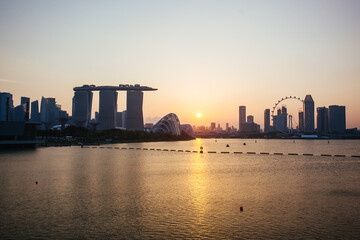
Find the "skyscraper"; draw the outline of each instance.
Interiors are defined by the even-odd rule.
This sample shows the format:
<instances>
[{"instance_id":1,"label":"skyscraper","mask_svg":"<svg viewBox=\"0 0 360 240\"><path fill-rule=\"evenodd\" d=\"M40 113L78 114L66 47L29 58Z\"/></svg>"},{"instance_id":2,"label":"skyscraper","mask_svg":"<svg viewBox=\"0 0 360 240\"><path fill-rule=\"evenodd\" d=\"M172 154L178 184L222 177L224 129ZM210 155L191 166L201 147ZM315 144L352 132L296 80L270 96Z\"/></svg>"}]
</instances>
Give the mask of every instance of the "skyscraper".
<instances>
[{"instance_id":1,"label":"skyscraper","mask_svg":"<svg viewBox=\"0 0 360 240\"><path fill-rule=\"evenodd\" d=\"M241 126L242 123L246 123L246 106L239 106L239 131L242 131Z\"/></svg>"},{"instance_id":2,"label":"skyscraper","mask_svg":"<svg viewBox=\"0 0 360 240\"><path fill-rule=\"evenodd\" d=\"M274 116L273 122L273 126L275 131L287 132L288 128L287 127L287 110L285 106L283 106L282 109L278 109L277 111L277 115Z\"/></svg>"},{"instance_id":3,"label":"skyscraper","mask_svg":"<svg viewBox=\"0 0 360 240\"><path fill-rule=\"evenodd\" d=\"M143 104L143 92L141 91L127 91L127 110L126 129L131 130L143 130L144 126L143 119L143 108L142 110Z\"/></svg>"},{"instance_id":4,"label":"skyscraper","mask_svg":"<svg viewBox=\"0 0 360 240\"><path fill-rule=\"evenodd\" d=\"M216 128L216 123L215 122L211 122L210 129L210 130L214 131Z\"/></svg>"},{"instance_id":5,"label":"skyscraper","mask_svg":"<svg viewBox=\"0 0 360 240\"><path fill-rule=\"evenodd\" d=\"M25 121L29 121L30 117L30 98L26 97L21 97L21 105L24 105L25 111Z\"/></svg>"},{"instance_id":6,"label":"skyscraper","mask_svg":"<svg viewBox=\"0 0 360 240\"><path fill-rule=\"evenodd\" d=\"M314 123L314 102L311 96L312 95L306 95L303 105L304 119L304 132L309 133L313 133L314 131L315 124Z\"/></svg>"},{"instance_id":7,"label":"skyscraper","mask_svg":"<svg viewBox=\"0 0 360 240\"><path fill-rule=\"evenodd\" d=\"M38 100L31 102L31 116L30 120L33 122L40 122L40 116L39 109Z\"/></svg>"},{"instance_id":8,"label":"skyscraper","mask_svg":"<svg viewBox=\"0 0 360 240\"><path fill-rule=\"evenodd\" d=\"M126 129L127 125L126 123L127 119L127 111L125 110L123 111L122 112L122 127Z\"/></svg>"},{"instance_id":9,"label":"skyscraper","mask_svg":"<svg viewBox=\"0 0 360 240\"><path fill-rule=\"evenodd\" d=\"M4 92L2 93L0 93L0 121L11 121L13 120L12 116L13 110L13 101L12 94Z\"/></svg>"},{"instance_id":10,"label":"skyscraper","mask_svg":"<svg viewBox=\"0 0 360 240\"><path fill-rule=\"evenodd\" d=\"M269 132L270 130L270 109L265 109L264 112L264 132Z\"/></svg>"},{"instance_id":11,"label":"skyscraper","mask_svg":"<svg viewBox=\"0 0 360 240\"><path fill-rule=\"evenodd\" d=\"M250 123L254 123L254 116L250 115L248 115L247 118L247 122Z\"/></svg>"},{"instance_id":12,"label":"skyscraper","mask_svg":"<svg viewBox=\"0 0 360 240\"><path fill-rule=\"evenodd\" d=\"M72 116L73 121L75 125L86 127L87 127L90 122L91 116L92 101L93 93L90 91L75 91L73 99Z\"/></svg>"},{"instance_id":13,"label":"skyscraper","mask_svg":"<svg viewBox=\"0 0 360 240\"><path fill-rule=\"evenodd\" d=\"M57 118L59 110L60 110L56 104L55 98L46 98L42 97L40 111L40 121L44 124L41 128L46 129L55 125L58 123Z\"/></svg>"},{"instance_id":14,"label":"skyscraper","mask_svg":"<svg viewBox=\"0 0 360 240\"><path fill-rule=\"evenodd\" d=\"M26 116L26 104L21 104L14 108L14 118L13 120L17 122L25 122Z\"/></svg>"},{"instance_id":15,"label":"skyscraper","mask_svg":"<svg viewBox=\"0 0 360 240\"><path fill-rule=\"evenodd\" d=\"M328 108L324 107L318 107L317 110L317 131L320 132L327 132L328 130Z\"/></svg>"},{"instance_id":16,"label":"skyscraper","mask_svg":"<svg viewBox=\"0 0 360 240\"><path fill-rule=\"evenodd\" d=\"M123 127L122 124L122 114L123 116L122 112L117 112L116 115L116 127Z\"/></svg>"},{"instance_id":17,"label":"skyscraper","mask_svg":"<svg viewBox=\"0 0 360 240\"><path fill-rule=\"evenodd\" d=\"M111 129L115 128L116 124L117 103L117 97L118 95L116 91L112 90L101 90L99 94L100 103L99 106L99 130Z\"/></svg>"},{"instance_id":18,"label":"skyscraper","mask_svg":"<svg viewBox=\"0 0 360 240\"><path fill-rule=\"evenodd\" d=\"M344 106L333 105L329 106L328 115L329 113L329 131L332 132L344 132L346 129L346 119L345 106Z\"/></svg>"},{"instance_id":19,"label":"skyscraper","mask_svg":"<svg viewBox=\"0 0 360 240\"><path fill-rule=\"evenodd\" d=\"M304 132L304 113L301 111L299 111L298 114L298 128L299 132Z\"/></svg>"}]
</instances>

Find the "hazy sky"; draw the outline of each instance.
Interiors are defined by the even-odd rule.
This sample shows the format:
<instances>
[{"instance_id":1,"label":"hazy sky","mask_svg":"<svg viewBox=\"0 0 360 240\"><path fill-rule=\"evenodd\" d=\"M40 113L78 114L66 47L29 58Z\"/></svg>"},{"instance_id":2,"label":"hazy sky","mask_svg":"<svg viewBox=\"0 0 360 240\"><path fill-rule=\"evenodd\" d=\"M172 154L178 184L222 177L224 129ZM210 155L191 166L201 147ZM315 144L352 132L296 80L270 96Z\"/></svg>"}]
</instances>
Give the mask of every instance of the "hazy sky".
<instances>
[{"instance_id":1,"label":"hazy sky","mask_svg":"<svg viewBox=\"0 0 360 240\"><path fill-rule=\"evenodd\" d=\"M214 121L224 126L226 121L238 128L238 105L247 105L247 113L255 116L255 121L263 126L263 113L265 108L272 108L275 102L285 96L297 96L304 98L306 94L311 94L317 107L336 104L346 106L347 127L360 127L360 0L296 0L261 1L197 0L118 1L64 0L0 0L0 92L12 92L15 104L19 104L21 96L27 96L34 100L40 100L41 96L54 97L61 106L71 114L73 87L85 84L105 85L132 84L136 83L160 89L155 92L144 92L144 122L154 121L171 112L176 113L182 123L209 125ZM296 114L302 104L288 101L289 113ZM125 92L119 92L119 112L125 108ZM98 93L94 93L93 111L98 110ZM196 118L196 113L202 113L202 118Z\"/></svg>"}]
</instances>

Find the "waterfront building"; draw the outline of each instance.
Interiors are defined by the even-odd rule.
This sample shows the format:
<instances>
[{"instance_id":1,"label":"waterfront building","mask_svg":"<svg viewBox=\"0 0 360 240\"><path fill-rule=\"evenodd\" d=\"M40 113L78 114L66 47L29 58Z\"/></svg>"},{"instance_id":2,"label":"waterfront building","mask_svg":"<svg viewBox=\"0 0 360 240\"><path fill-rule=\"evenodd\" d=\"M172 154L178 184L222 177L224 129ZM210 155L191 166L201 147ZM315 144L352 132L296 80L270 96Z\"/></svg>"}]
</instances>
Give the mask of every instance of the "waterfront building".
<instances>
[{"instance_id":1,"label":"waterfront building","mask_svg":"<svg viewBox=\"0 0 360 240\"><path fill-rule=\"evenodd\" d=\"M26 97L21 97L21 105L24 105L25 111L25 121L29 121L30 117L30 98Z\"/></svg>"},{"instance_id":2,"label":"waterfront building","mask_svg":"<svg viewBox=\"0 0 360 240\"><path fill-rule=\"evenodd\" d=\"M30 118L31 122L40 122L40 118L39 107L38 100L31 102L31 116Z\"/></svg>"},{"instance_id":3,"label":"waterfront building","mask_svg":"<svg viewBox=\"0 0 360 240\"><path fill-rule=\"evenodd\" d=\"M288 116L287 112L287 108L284 106L282 106L282 108L277 110L277 115L275 115L273 119L273 123L274 131L286 132L288 131L287 124L287 116Z\"/></svg>"},{"instance_id":4,"label":"waterfront building","mask_svg":"<svg viewBox=\"0 0 360 240\"><path fill-rule=\"evenodd\" d=\"M123 127L122 124L122 114L123 116L122 112L117 112L116 115L116 127Z\"/></svg>"},{"instance_id":5,"label":"waterfront building","mask_svg":"<svg viewBox=\"0 0 360 240\"><path fill-rule=\"evenodd\" d=\"M26 116L26 104L21 104L14 108L14 118L13 120L17 122L25 122Z\"/></svg>"},{"instance_id":6,"label":"waterfront building","mask_svg":"<svg viewBox=\"0 0 360 240\"><path fill-rule=\"evenodd\" d=\"M99 123L99 112L95 112L95 116L94 119L95 123Z\"/></svg>"},{"instance_id":7,"label":"waterfront building","mask_svg":"<svg viewBox=\"0 0 360 240\"><path fill-rule=\"evenodd\" d=\"M195 138L194 132L192 126L189 124L181 124L180 126L180 130L182 134L183 132L189 136L193 138Z\"/></svg>"},{"instance_id":8,"label":"waterfront building","mask_svg":"<svg viewBox=\"0 0 360 240\"><path fill-rule=\"evenodd\" d=\"M127 125L126 123L127 119L127 111L125 110L123 111L122 112L122 127L126 129Z\"/></svg>"},{"instance_id":9,"label":"waterfront building","mask_svg":"<svg viewBox=\"0 0 360 240\"><path fill-rule=\"evenodd\" d=\"M304 115L303 111L299 111L298 114L298 131L300 132L304 132Z\"/></svg>"},{"instance_id":10,"label":"waterfront building","mask_svg":"<svg viewBox=\"0 0 360 240\"><path fill-rule=\"evenodd\" d=\"M58 122L57 120L60 109L59 108L56 104L55 98L46 98L42 97L40 109L40 121L43 123L42 128L43 129L47 129L53 126L58 124Z\"/></svg>"},{"instance_id":11,"label":"waterfront building","mask_svg":"<svg viewBox=\"0 0 360 240\"><path fill-rule=\"evenodd\" d=\"M169 133L175 135L180 136L181 132L180 126L180 122L176 114L172 113L170 113L165 116L155 124L151 131L155 133Z\"/></svg>"},{"instance_id":12,"label":"waterfront building","mask_svg":"<svg viewBox=\"0 0 360 240\"><path fill-rule=\"evenodd\" d=\"M264 112L264 131L265 133L270 131L270 109L265 109Z\"/></svg>"},{"instance_id":13,"label":"waterfront building","mask_svg":"<svg viewBox=\"0 0 360 240\"><path fill-rule=\"evenodd\" d=\"M73 99L72 116L72 120L74 124L78 126L87 127L90 122L91 117L92 101L93 93L90 91L75 91Z\"/></svg>"},{"instance_id":14,"label":"waterfront building","mask_svg":"<svg viewBox=\"0 0 360 240\"><path fill-rule=\"evenodd\" d=\"M74 88L75 94L73 102L73 112L76 113L80 111L80 113L76 115L75 119L78 123L85 124L90 121L92 96L92 91L100 91L99 96L99 128L100 130L115 128L116 125L117 103L113 101L117 98L117 91L127 91L127 112L125 118L123 114L122 121L124 121L121 127L125 127L130 130L143 130L144 126L143 121L143 114L142 110L143 102L143 91L156 91L157 89L139 85L139 84L132 85L126 84L119 84L119 86L106 86L84 85L83 86ZM81 112L75 103L79 103L79 105L87 105ZM87 92L88 94L84 93L77 95L78 92Z\"/></svg>"},{"instance_id":15,"label":"waterfront building","mask_svg":"<svg viewBox=\"0 0 360 240\"><path fill-rule=\"evenodd\" d=\"M329 106L328 114L329 118L329 131L332 132L344 132L346 129L346 119L345 106L344 106L333 105Z\"/></svg>"},{"instance_id":16,"label":"waterfront building","mask_svg":"<svg viewBox=\"0 0 360 240\"><path fill-rule=\"evenodd\" d=\"M118 95L116 91L112 90L100 90L99 97L99 125L98 129L100 130L111 129L115 128L116 124L117 101L117 99Z\"/></svg>"},{"instance_id":17,"label":"waterfront building","mask_svg":"<svg viewBox=\"0 0 360 240\"><path fill-rule=\"evenodd\" d=\"M328 126L328 108L324 107L318 107L317 110L317 131L321 133L328 132L329 127Z\"/></svg>"},{"instance_id":18,"label":"waterfront building","mask_svg":"<svg viewBox=\"0 0 360 240\"><path fill-rule=\"evenodd\" d=\"M213 131L216 129L216 123L214 122L212 122L210 126L210 130Z\"/></svg>"},{"instance_id":19,"label":"waterfront building","mask_svg":"<svg viewBox=\"0 0 360 240\"><path fill-rule=\"evenodd\" d=\"M144 125L143 118L143 108L142 110L143 104L143 92L139 91L127 91L127 112L126 129L131 130L143 130Z\"/></svg>"},{"instance_id":20,"label":"waterfront building","mask_svg":"<svg viewBox=\"0 0 360 240\"><path fill-rule=\"evenodd\" d=\"M303 105L304 119L304 132L309 133L315 132L314 131L314 109L314 103L313 99L311 95L306 95Z\"/></svg>"},{"instance_id":21,"label":"waterfront building","mask_svg":"<svg viewBox=\"0 0 360 240\"><path fill-rule=\"evenodd\" d=\"M13 98L12 94L5 92L1 93L0 94L0 121L12 121L13 119Z\"/></svg>"},{"instance_id":22,"label":"waterfront building","mask_svg":"<svg viewBox=\"0 0 360 240\"><path fill-rule=\"evenodd\" d=\"M144 128L145 130L149 130L155 125L152 123L145 123Z\"/></svg>"},{"instance_id":23,"label":"waterfront building","mask_svg":"<svg viewBox=\"0 0 360 240\"><path fill-rule=\"evenodd\" d=\"M247 122L249 123L253 123L254 121L254 116L250 115L248 115L247 118Z\"/></svg>"},{"instance_id":24,"label":"waterfront building","mask_svg":"<svg viewBox=\"0 0 360 240\"><path fill-rule=\"evenodd\" d=\"M230 131L229 124L230 123L226 123L226 130L224 131L229 132Z\"/></svg>"},{"instance_id":25,"label":"waterfront building","mask_svg":"<svg viewBox=\"0 0 360 240\"><path fill-rule=\"evenodd\" d=\"M246 122L241 124L241 131L239 132L244 133L259 133L260 131L260 125L257 124L253 122Z\"/></svg>"},{"instance_id":26,"label":"waterfront building","mask_svg":"<svg viewBox=\"0 0 360 240\"><path fill-rule=\"evenodd\" d=\"M242 131L241 126L242 123L246 123L246 106L239 106L239 131Z\"/></svg>"}]
</instances>

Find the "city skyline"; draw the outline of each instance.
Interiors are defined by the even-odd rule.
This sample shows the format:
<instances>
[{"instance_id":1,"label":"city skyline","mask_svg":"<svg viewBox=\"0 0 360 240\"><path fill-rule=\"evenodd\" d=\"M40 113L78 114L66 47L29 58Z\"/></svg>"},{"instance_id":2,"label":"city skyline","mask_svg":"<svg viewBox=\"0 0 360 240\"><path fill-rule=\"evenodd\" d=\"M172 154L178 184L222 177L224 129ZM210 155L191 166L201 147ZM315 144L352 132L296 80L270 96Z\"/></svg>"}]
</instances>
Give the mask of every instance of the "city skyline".
<instances>
[{"instance_id":1,"label":"city skyline","mask_svg":"<svg viewBox=\"0 0 360 240\"><path fill-rule=\"evenodd\" d=\"M220 123L223 128L227 122L232 126L238 127L238 108L242 105L247 106L247 115L254 115L254 120L264 128L264 109L272 108L275 102L285 96L294 95L303 97L310 93L314 98L314 108L333 105L346 106L346 128L360 127L360 98L357 92L359 88L360 50L358 43L360 39L360 1L250 1L246 2L232 1L184 1L180 2L152 1L119 2L111 1L104 3L93 1L53 2L43 1L0 1L0 86L1 92L10 92L13 96L14 106L20 105L20 97L29 97L31 102L44 98L54 98L68 113L72 112L73 87L85 84L106 85L115 85L123 83L147 85L160 89L156 94L144 95L144 123L151 122L155 123L168 113L175 112L183 123L209 126L211 122ZM126 110L126 94L118 94L118 111ZM99 95L94 93L91 119L95 117L94 112L99 110ZM195 116L201 112L201 119Z\"/></svg>"}]
</instances>

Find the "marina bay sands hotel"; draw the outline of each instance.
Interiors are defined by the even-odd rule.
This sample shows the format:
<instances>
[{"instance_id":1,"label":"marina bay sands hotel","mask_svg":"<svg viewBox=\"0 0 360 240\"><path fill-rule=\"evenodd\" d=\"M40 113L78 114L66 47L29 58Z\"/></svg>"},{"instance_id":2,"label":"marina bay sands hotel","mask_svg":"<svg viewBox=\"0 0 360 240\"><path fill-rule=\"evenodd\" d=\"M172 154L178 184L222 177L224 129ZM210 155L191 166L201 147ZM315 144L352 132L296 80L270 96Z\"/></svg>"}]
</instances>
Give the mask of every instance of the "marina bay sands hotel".
<instances>
[{"instance_id":1,"label":"marina bay sands hotel","mask_svg":"<svg viewBox=\"0 0 360 240\"><path fill-rule=\"evenodd\" d=\"M143 130L144 126L143 117L143 91L156 91L156 89L145 86L141 86L138 84L133 85L125 84L121 84L118 86L106 86L84 85L83 86L74 88L74 94L72 106L72 115L74 123L79 126L88 127L90 123L91 115L93 91L99 91L99 113L98 128L99 130L112 129L116 127L117 103L118 91L127 91L126 115L125 120L126 125L125 128L129 130Z\"/></svg>"}]
</instances>

